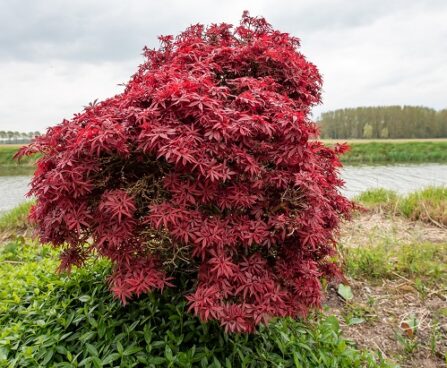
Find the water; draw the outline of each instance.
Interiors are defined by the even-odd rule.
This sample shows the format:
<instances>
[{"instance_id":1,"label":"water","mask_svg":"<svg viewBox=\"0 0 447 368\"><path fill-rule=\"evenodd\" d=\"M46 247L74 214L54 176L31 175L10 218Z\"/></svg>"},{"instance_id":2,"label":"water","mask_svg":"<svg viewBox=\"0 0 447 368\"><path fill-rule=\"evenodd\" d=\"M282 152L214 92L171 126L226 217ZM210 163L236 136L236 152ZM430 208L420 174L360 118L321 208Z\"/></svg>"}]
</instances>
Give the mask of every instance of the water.
<instances>
[{"instance_id":1,"label":"water","mask_svg":"<svg viewBox=\"0 0 447 368\"><path fill-rule=\"evenodd\" d=\"M352 197L368 189L381 187L397 191L398 193L405 194L427 186L440 185L447 185L447 164L420 164L418 165L401 165L379 166L349 166L344 168L341 174L346 183L342 191L347 197ZM28 191L29 176L23 175L19 176L0 176L0 213L12 208L25 200L24 194Z\"/></svg>"},{"instance_id":2,"label":"water","mask_svg":"<svg viewBox=\"0 0 447 368\"><path fill-rule=\"evenodd\" d=\"M408 165L366 166L348 166L343 169L341 175L345 182L345 188L341 190L347 197L352 197L368 189L375 188L384 188L393 190L401 194L405 194L429 186L438 186L447 185L447 164L416 164Z\"/></svg>"},{"instance_id":3,"label":"water","mask_svg":"<svg viewBox=\"0 0 447 368\"><path fill-rule=\"evenodd\" d=\"M4 211L8 210L14 207L25 200L25 193L29 190L28 185L30 181L30 176L20 175L22 176L0 176L0 213Z\"/></svg>"}]
</instances>

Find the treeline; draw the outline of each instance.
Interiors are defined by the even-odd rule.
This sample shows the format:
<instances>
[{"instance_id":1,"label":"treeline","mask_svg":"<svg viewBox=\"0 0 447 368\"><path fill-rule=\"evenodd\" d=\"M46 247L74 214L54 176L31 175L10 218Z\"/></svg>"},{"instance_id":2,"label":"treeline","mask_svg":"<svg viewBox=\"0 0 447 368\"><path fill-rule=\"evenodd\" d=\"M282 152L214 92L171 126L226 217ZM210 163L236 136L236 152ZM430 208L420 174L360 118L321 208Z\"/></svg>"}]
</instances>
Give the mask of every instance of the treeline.
<instances>
[{"instance_id":1,"label":"treeline","mask_svg":"<svg viewBox=\"0 0 447 368\"><path fill-rule=\"evenodd\" d=\"M439 111L426 107L412 106L379 106L377 107L362 107L341 109L322 113L319 120L322 138L339 139L359 139L363 138L367 139L406 138L443 138L447 137L447 109Z\"/></svg>"},{"instance_id":2,"label":"treeline","mask_svg":"<svg viewBox=\"0 0 447 368\"><path fill-rule=\"evenodd\" d=\"M36 131L32 132L28 132L8 131L0 131L0 143L3 144L17 144L30 142L35 136L39 136L40 132Z\"/></svg>"}]
</instances>

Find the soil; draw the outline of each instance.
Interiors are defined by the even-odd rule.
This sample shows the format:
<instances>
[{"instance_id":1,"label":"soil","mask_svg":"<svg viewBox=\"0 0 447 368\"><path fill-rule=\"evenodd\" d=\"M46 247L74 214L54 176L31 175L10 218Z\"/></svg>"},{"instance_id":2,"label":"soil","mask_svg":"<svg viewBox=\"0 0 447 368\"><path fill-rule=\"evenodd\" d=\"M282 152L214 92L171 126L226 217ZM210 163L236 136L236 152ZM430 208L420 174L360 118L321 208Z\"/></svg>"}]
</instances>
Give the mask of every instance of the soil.
<instances>
[{"instance_id":1,"label":"soil","mask_svg":"<svg viewBox=\"0 0 447 368\"><path fill-rule=\"evenodd\" d=\"M403 368L415 367L422 368L447 367L447 289L431 290L421 293L414 282L396 274L395 280L381 280L378 284L371 281L347 278L354 295L353 300L346 302L336 293L336 285L329 285L325 305L325 313L338 315L344 336L354 341L358 347L377 351L385 358L391 360ZM421 243L426 242L447 243L447 229L428 224L410 221L401 217L369 212L357 214L351 221L342 225L339 241L343 246L354 247L388 241L399 243Z\"/></svg>"},{"instance_id":2,"label":"soil","mask_svg":"<svg viewBox=\"0 0 447 368\"><path fill-rule=\"evenodd\" d=\"M422 243L426 242L439 243L447 243L447 229L436 225L417 221L412 221L401 216L388 214L380 211L369 211L354 214L352 220L344 223L341 229L339 239L339 243L344 246L353 247L375 244L381 241L393 241L396 243Z\"/></svg>"}]
</instances>

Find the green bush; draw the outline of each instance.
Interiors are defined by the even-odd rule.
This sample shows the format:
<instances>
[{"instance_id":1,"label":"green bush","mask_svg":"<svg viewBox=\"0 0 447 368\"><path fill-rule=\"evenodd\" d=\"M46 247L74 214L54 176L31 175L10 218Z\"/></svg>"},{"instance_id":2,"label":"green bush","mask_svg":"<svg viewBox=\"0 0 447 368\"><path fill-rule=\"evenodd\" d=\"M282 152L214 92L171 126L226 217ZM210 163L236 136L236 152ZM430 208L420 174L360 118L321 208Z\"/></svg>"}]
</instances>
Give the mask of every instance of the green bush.
<instances>
[{"instance_id":1,"label":"green bush","mask_svg":"<svg viewBox=\"0 0 447 368\"><path fill-rule=\"evenodd\" d=\"M104 279L110 271L108 263L103 262L75 271L70 277L55 275L53 271L57 264L54 251L47 247L40 247L20 241L8 243L0 253L0 367L244 367L387 367L388 365L370 353L355 349L350 341L342 339L336 317L320 317L302 323L291 319L278 319L251 335L225 334L215 323L201 324L199 320L186 311L185 299L167 289L162 295L153 293L123 306L112 297L104 283Z\"/></svg>"}]
</instances>

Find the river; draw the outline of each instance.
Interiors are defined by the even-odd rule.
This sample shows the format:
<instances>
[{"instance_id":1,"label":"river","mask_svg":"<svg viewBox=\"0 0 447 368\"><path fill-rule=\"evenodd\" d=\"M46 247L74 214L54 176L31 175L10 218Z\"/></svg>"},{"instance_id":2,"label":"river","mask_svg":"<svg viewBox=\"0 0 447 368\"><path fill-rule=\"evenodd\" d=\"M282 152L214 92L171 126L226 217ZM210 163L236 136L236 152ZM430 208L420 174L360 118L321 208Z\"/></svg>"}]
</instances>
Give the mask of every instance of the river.
<instances>
[{"instance_id":1,"label":"river","mask_svg":"<svg viewBox=\"0 0 447 368\"><path fill-rule=\"evenodd\" d=\"M412 165L363 166L347 166L342 169L341 175L345 182L345 186L341 189L342 193L351 198L354 196L367 189L381 187L397 191L398 193L405 194L424 187L431 186L447 185L447 164L416 164ZM10 209L26 199L24 196L28 189L28 184L30 180L29 176L19 175L21 176L0 176L0 212Z\"/></svg>"}]
</instances>

